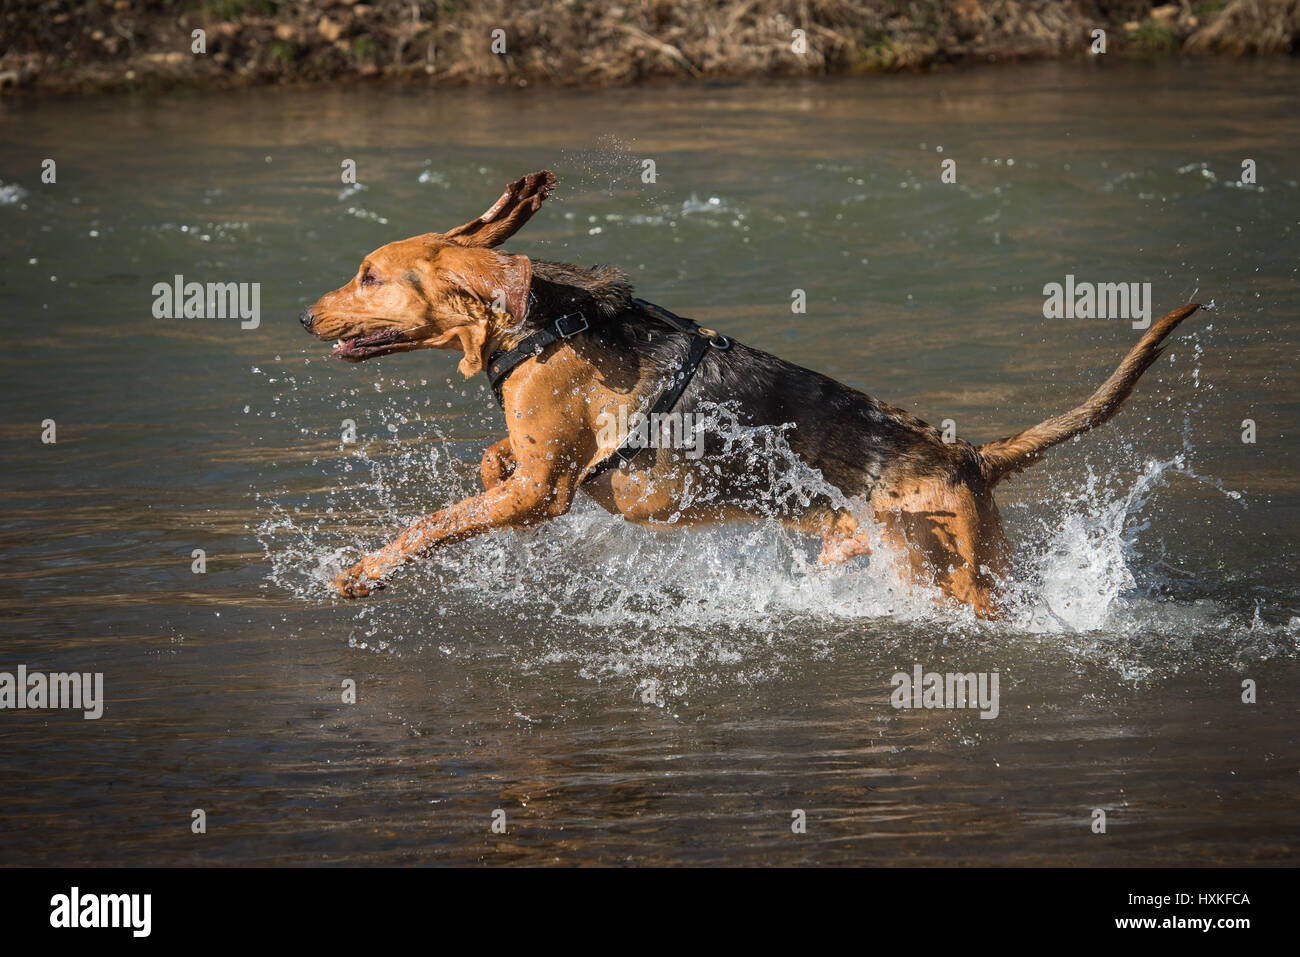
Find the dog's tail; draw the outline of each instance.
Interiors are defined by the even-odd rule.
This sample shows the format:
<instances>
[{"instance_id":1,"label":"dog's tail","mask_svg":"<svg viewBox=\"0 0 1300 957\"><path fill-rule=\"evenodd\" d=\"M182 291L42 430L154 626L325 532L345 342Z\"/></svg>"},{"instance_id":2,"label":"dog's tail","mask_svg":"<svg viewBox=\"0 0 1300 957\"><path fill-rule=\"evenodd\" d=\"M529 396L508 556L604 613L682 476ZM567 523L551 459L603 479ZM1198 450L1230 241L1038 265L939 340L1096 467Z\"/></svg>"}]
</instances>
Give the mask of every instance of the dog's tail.
<instances>
[{"instance_id":1,"label":"dog's tail","mask_svg":"<svg viewBox=\"0 0 1300 957\"><path fill-rule=\"evenodd\" d=\"M1177 325L1200 308L1199 304L1188 304L1169 313L1151 326L1114 372L1086 402L1065 414L1054 417L1014 435L977 446L985 480L991 486L1009 474L1022 470L1037 461L1045 450L1061 442L1090 430L1108 421L1132 391L1141 376L1164 351L1160 344Z\"/></svg>"}]
</instances>

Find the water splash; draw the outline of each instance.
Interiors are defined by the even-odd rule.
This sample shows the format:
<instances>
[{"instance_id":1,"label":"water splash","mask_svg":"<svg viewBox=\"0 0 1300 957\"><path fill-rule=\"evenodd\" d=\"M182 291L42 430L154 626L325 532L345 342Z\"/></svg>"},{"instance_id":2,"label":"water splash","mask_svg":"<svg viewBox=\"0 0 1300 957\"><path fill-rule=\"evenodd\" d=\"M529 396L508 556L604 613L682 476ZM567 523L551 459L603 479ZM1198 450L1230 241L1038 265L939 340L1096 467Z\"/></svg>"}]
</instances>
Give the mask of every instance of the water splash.
<instances>
[{"instance_id":1,"label":"water splash","mask_svg":"<svg viewBox=\"0 0 1300 957\"><path fill-rule=\"evenodd\" d=\"M1296 650L1297 619L1271 623L1204 597L1189 602L1166 596L1159 557L1163 493L1175 477L1212 486L1231 501L1240 496L1190 469L1187 452L1102 479L1090 470L1077 488L1060 490L1019 533L1024 539L1004 587L1008 619L992 624L944 601L935 590L901 585L884 551L835 567L816 563L820 542L786 529L779 515L819 496L866 519L862 503L848 499L790 450L783 428L743 426L726 403L705 409L708 431L751 470L768 474L757 522L676 530L674 516L656 527L633 526L581 498L570 513L539 528L494 533L451 546L399 571L381 597L337 608L355 621L351 644L394 654L481 655L486 642L524 672L562 664L594 680L655 676L669 695L702 683L763 681L793 662L836 655L865 641L913 647L918 639L1007 646L1025 642L1108 668L1126 682L1149 680L1212 654L1221 660L1256 660ZM262 520L257 530L269 569L267 587L308 603L332 602L332 578L424 514L478 492L477 456L487 441L453 441L448 436L493 429L496 413L487 403L470 414L437 411L438 402L405 380L382 380L341 393L339 414L369 417L374 434L353 447L340 444L337 435L302 428L303 442L314 451L306 477L257 496ZM300 383L290 375L277 382L273 405L292 414ZM682 506L711 501L716 490L695 484Z\"/></svg>"},{"instance_id":2,"label":"water splash","mask_svg":"<svg viewBox=\"0 0 1300 957\"><path fill-rule=\"evenodd\" d=\"M0 180L0 206L20 205L28 194L27 190L18 184L14 183L4 183Z\"/></svg>"},{"instance_id":3,"label":"water splash","mask_svg":"<svg viewBox=\"0 0 1300 957\"><path fill-rule=\"evenodd\" d=\"M1157 489L1166 486L1170 473L1187 474L1184 456L1178 455L1167 461L1149 461L1127 489L1114 497L1106 496L1094 471L1089 467L1084 489L1063 497L1060 513L1052 517L1050 526L1044 522L1026 563L1027 577L1019 583L1007 583L1015 604L1023 610L1016 623L1030 631L1092 631L1102 628L1125 597L1138 585L1132 570L1139 537L1152 526L1144 507Z\"/></svg>"}]
</instances>

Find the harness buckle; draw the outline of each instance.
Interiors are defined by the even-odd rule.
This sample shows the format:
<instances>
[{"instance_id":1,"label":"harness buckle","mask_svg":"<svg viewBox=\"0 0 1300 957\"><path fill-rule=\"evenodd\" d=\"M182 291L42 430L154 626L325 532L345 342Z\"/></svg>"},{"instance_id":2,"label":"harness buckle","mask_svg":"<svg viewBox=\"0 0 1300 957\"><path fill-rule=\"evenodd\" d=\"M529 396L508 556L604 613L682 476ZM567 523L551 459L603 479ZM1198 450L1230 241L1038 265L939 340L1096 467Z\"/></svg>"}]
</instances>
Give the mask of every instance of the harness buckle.
<instances>
[{"instance_id":1,"label":"harness buckle","mask_svg":"<svg viewBox=\"0 0 1300 957\"><path fill-rule=\"evenodd\" d=\"M589 322L581 312L562 316L554 322L555 331L561 338L567 338L589 329ZM581 326L573 325L567 321L573 319L581 322Z\"/></svg>"}]
</instances>

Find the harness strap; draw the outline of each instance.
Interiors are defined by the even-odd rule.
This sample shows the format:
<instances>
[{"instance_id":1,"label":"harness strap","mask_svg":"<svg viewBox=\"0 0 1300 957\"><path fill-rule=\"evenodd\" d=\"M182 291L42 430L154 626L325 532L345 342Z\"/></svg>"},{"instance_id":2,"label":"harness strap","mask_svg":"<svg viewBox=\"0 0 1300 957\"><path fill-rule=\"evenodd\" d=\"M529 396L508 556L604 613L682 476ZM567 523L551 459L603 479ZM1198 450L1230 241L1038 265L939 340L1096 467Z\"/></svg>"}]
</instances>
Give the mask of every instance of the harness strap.
<instances>
[{"instance_id":1,"label":"harness strap","mask_svg":"<svg viewBox=\"0 0 1300 957\"><path fill-rule=\"evenodd\" d=\"M670 412L689 384L705 353L711 348L726 348L717 346L713 338L696 335L692 339L688 355L669 388L663 393L637 429L632 431L619 447L590 470L582 481L587 482L614 467L622 468L628 466L648 443L641 441L637 434L643 429L648 429L655 415Z\"/></svg>"},{"instance_id":2,"label":"harness strap","mask_svg":"<svg viewBox=\"0 0 1300 957\"><path fill-rule=\"evenodd\" d=\"M684 393L704 356L710 348L725 350L731 346L730 339L657 305L641 299L634 299L633 303L647 313L679 331L692 336L687 356L668 387L656 401L643 423L647 424L654 415L669 412ZM504 407L503 388L506 378L522 363L538 355L551 344L587 330L591 323L579 312L563 315L504 353L496 353L489 360L487 372L492 389L499 405ZM645 444L638 437L639 427L613 452L590 470L582 481L587 482L614 467L626 467L640 453Z\"/></svg>"},{"instance_id":3,"label":"harness strap","mask_svg":"<svg viewBox=\"0 0 1300 957\"><path fill-rule=\"evenodd\" d=\"M539 354L550 344L577 334L589 328L589 323L582 312L563 315L541 330L528 337L507 352L494 354L489 360L488 369L489 380L498 404L504 407L502 391L505 380L517 366Z\"/></svg>"}]
</instances>

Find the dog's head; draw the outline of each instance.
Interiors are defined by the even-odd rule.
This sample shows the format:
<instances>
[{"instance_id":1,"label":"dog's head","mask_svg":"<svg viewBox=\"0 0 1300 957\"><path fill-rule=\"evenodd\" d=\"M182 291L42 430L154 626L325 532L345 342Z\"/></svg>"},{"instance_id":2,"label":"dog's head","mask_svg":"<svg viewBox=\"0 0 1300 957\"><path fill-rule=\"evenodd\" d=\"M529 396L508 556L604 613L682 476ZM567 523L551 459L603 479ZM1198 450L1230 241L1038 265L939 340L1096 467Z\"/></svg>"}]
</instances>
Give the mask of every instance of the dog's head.
<instances>
[{"instance_id":1,"label":"dog's head","mask_svg":"<svg viewBox=\"0 0 1300 957\"><path fill-rule=\"evenodd\" d=\"M510 184L497 202L478 218L446 233L431 233L388 244L367 255L350 282L320 299L301 313L300 320L309 332L324 340L338 340L332 355L356 363L379 355L425 348L461 348L465 354L458 368L468 377L483 369L494 332L522 323L527 312L532 273L529 257L492 250L524 225L557 183L551 171L540 171Z\"/></svg>"}]
</instances>

